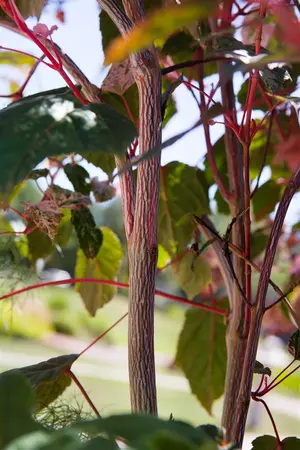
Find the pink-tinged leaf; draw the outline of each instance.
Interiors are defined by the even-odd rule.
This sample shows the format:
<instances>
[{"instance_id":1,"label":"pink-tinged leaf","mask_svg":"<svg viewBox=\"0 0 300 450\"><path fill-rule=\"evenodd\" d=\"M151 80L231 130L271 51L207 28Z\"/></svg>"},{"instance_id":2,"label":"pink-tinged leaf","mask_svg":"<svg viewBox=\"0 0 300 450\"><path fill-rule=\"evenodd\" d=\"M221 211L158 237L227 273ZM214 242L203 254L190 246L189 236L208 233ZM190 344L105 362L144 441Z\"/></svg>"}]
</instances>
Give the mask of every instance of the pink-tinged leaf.
<instances>
[{"instance_id":1,"label":"pink-tinged leaf","mask_svg":"<svg viewBox=\"0 0 300 450\"><path fill-rule=\"evenodd\" d=\"M130 63L129 59L127 59L121 63L113 64L109 72L102 85L102 90L105 91L114 93L121 96L134 84L134 79L131 70Z\"/></svg>"},{"instance_id":2,"label":"pink-tinged leaf","mask_svg":"<svg viewBox=\"0 0 300 450\"><path fill-rule=\"evenodd\" d=\"M280 1L272 3L270 7L270 12L275 16L277 25L277 39L283 41L287 48L292 47L295 51L299 51L300 37L300 23L293 9L286 7L286 3L281 0Z\"/></svg>"},{"instance_id":3,"label":"pink-tinged leaf","mask_svg":"<svg viewBox=\"0 0 300 450\"><path fill-rule=\"evenodd\" d=\"M47 38L52 35L52 33L58 29L59 28L55 25L54 25L49 29L47 25L40 23L39 23L33 27L33 32L38 36L46 39Z\"/></svg>"},{"instance_id":4,"label":"pink-tinged leaf","mask_svg":"<svg viewBox=\"0 0 300 450\"><path fill-rule=\"evenodd\" d=\"M245 17L243 24L242 33L242 40L244 45L253 45L255 42L257 31L257 27L261 24L258 18L257 10L255 6L253 11ZM270 39L274 33L276 27L275 23L266 23L262 25L262 39L261 43L262 47L267 47Z\"/></svg>"},{"instance_id":5,"label":"pink-tinged leaf","mask_svg":"<svg viewBox=\"0 0 300 450\"><path fill-rule=\"evenodd\" d=\"M294 173L299 168L300 164L300 153L299 148L300 132L298 132L289 136L286 141L282 142L275 147L275 150L277 153L273 161L274 164L279 164L283 161L286 162L290 170Z\"/></svg>"}]
</instances>

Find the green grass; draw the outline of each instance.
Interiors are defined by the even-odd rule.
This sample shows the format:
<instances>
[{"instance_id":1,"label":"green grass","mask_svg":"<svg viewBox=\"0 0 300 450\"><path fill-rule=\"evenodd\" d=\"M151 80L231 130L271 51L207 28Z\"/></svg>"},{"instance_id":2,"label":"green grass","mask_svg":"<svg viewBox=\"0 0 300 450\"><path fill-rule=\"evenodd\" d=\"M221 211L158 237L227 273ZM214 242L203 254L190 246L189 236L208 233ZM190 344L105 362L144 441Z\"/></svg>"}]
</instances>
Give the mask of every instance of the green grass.
<instances>
[{"instance_id":1,"label":"green grass","mask_svg":"<svg viewBox=\"0 0 300 450\"><path fill-rule=\"evenodd\" d=\"M35 291L32 297L48 304L52 302L52 309L61 314L60 318L73 326L86 341L92 341L92 335L96 335L109 327L127 311L127 302L125 297L117 296L107 305L98 311L95 318L89 317L77 293L70 289L46 288L40 291ZM168 418L172 412L174 418L186 420L196 425L203 423L220 423L222 403L221 399L216 402L213 409L214 416L210 417L200 405L197 400L191 393L176 390L164 389L158 388L159 415ZM127 383L116 381L96 378L97 374L101 376L101 363L94 362L93 364L99 367L99 372L92 376L79 376L80 380L96 405L101 414L105 415L121 412L129 412L129 389ZM174 356L177 342L184 318L184 311L174 304L168 313L157 310L155 314L155 331L156 351L165 353L170 359ZM17 339L9 336L0 336L0 350L18 354L40 356L45 359L58 355L59 351L45 347L38 341ZM108 335L104 342L124 347L127 345L127 319L125 319L113 330ZM275 412L274 417L282 434L296 434L299 427L299 421L285 415ZM278 389L275 393L299 395L300 371L291 377ZM259 425L253 432L257 433L274 434L267 414L262 412ZM69 388L66 394L69 398L82 398L75 386ZM18 365L17 357L15 364L8 364L2 357L0 369L2 371ZM119 366L110 366L110 370L118 371L124 368L121 362ZM166 373L167 369L159 368L157 373ZM83 357L81 363L92 362Z\"/></svg>"},{"instance_id":2,"label":"green grass","mask_svg":"<svg viewBox=\"0 0 300 450\"><path fill-rule=\"evenodd\" d=\"M7 332L1 331L6 335L24 335L24 337L39 337L57 327L58 331L92 340L92 338L98 336L107 329L123 315L127 312L128 306L126 297L116 296L106 305L102 309L98 310L95 317L91 317L86 310L78 293L73 289L63 289L56 287L47 288L49 287L27 293L26 295L14 298L12 303L7 302L10 312L10 316L11 320L8 320ZM178 305L174 305L170 302L170 307L167 313L156 309L155 316L155 339L156 351L164 353L172 357L175 353L177 341L184 319L184 311ZM15 323L20 316L16 309L16 305L26 304L26 299L42 303L49 306L52 316L52 322L47 324L46 322L40 323L40 317L30 318L31 324L28 328L23 326L21 330L10 327L10 323ZM103 341L108 344L112 344L127 347L127 319L124 319L116 328L111 331L104 337ZM23 324L27 322L28 318L24 313ZM38 332L34 335L32 330L37 328Z\"/></svg>"}]
</instances>

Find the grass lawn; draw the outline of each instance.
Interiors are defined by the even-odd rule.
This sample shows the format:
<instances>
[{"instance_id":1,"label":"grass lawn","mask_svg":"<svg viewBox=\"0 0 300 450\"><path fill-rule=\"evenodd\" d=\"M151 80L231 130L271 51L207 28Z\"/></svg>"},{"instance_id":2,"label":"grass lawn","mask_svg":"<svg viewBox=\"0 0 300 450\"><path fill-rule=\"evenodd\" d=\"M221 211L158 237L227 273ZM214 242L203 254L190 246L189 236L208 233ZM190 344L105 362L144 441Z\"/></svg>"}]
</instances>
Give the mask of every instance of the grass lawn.
<instances>
[{"instance_id":1,"label":"grass lawn","mask_svg":"<svg viewBox=\"0 0 300 450\"><path fill-rule=\"evenodd\" d=\"M127 308L126 299L118 296L98 312L95 318L90 318L84 308L78 295L70 289L46 288L33 294L35 299L47 302L56 298L63 302L67 307L61 310L67 319L75 323L80 320L80 335L85 337L88 342L92 340L91 336L87 337L92 330L95 335L108 328L126 312ZM127 382L116 381L105 377L101 378L101 364L93 360L95 373L82 375L78 372L78 377L101 413L105 415L129 411L129 391ZM203 423L220 423L222 400L216 402L213 410L214 416L210 417L200 405L195 397L189 392L173 389L174 390L158 387L158 396L159 412L161 416L168 418L172 412L174 418L186 420L196 425ZM21 360L18 355L27 355L38 358L46 359L58 355L59 351L44 346L37 341L0 336L0 372L21 365ZM156 351L161 352L169 356L170 360L174 356L177 342L184 318L184 311L175 305L168 312L156 311L155 316L155 329ZM299 420L281 413L274 412L274 417L282 434L298 434ZM125 319L113 330L109 334L105 342L124 347L127 343L127 319ZM278 394L295 393L299 394L300 374L296 373L291 379L287 380L283 388L276 390ZM259 417L259 424L253 431L254 433L273 434L272 428L267 414L262 411ZM66 393L68 398L80 400L80 393L73 385ZM125 371L124 365L121 361L119 365L108 365L105 369L121 373ZM167 369L160 369L159 374L167 373ZM91 363L88 359L82 358L82 363ZM3 355L10 355L9 362ZM76 310L76 316L72 315ZM74 370L76 374L76 363Z\"/></svg>"}]
</instances>

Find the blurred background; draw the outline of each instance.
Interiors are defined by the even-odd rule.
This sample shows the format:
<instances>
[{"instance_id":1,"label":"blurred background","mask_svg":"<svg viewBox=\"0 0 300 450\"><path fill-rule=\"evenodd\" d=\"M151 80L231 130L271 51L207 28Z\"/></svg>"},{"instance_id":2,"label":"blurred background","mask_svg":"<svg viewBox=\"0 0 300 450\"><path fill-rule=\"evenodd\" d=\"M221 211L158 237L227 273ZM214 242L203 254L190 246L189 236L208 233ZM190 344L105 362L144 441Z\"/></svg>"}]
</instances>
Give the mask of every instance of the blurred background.
<instances>
[{"instance_id":1,"label":"blurred background","mask_svg":"<svg viewBox=\"0 0 300 450\"><path fill-rule=\"evenodd\" d=\"M90 317L73 285L69 283L59 287L47 287L29 292L1 302L0 307L0 371L36 363L60 354L78 353L122 316L127 310L127 291L120 290L112 301L96 313L96 317ZM209 422L220 423L222 398L214 404L213 417L209 416L190 392L188 383L174 362L178 338L183 324L186 307L158 297L156 301L155 324L155 340L159 413L166 418L171 414L177 419L184 419L196 424ZM126 318L86 353L74 365L74 371L102 415L127 411L130 409L127 366L127 320ZM96 85L100 86L107 72L103 67L103 56L99 26L99 9L96 1L70 0L66 3L50 2L39 21L51 27L54 23L59 27L53 38ZM29 280L26 261L14 268L8 259L6 250L11 246L13 236L1 236L0 241L2 263L0 270L0 295L40 280L63 280L73 278L78 247L76 235L72 233L67 246L62 253L54 249L51 255L44 257L36 251L35 272ZM286 349L289 338L296 328L291 322L285 309L280 305L265 315L258 357L259 361L272 369L273 376L280 372L292 359ZM271 279L283 289L300 275L299 193L290 209L280 244L280 254L275 263ZM282 436L295 433L299 429L300 411L300 370L269 394L267 400ZM121 281L127 281L126 244L122 218L119 185L115 182L116 196L107 202L93 204L91 209L97 225L110 227L119 238L125 255L120 277ZM197 129L162 154L163 164L173 160L203 167L204 149L194 150L194 142L203 139L202 131ZM178 112L164 128L164 139L189 127L197 119L198 109L191 98L187 96L183 88L178 88L175 97ZM252 438L260 433L273 434L271 424L268 417L259 405L251 405L245 449ZM64 85L57 74L45 67L40 67L24 93L28 94ZM10 205L20 212L22 201L38 202L42 197L43 182L27 181ZM157 289L186 297L169 268L157 274ZM20 82L22 74L18 68L0 65L0 91L6 92ZM35 49L31 43L8 31L0 28L0 40L4 45L34 53ZM84 410L89 415L89 408L76 387L71 386L65 394L65 402L79 411ZM204 256L213 268L213 281L217 299L225 295L219 272L214 262L212 253L208 250ZM17 231L24 229L24 224L16 213L9 211L0 219ZM224 233L230 220L228 216L214 213L212 220L220 233ZM91 176L104 181L107 177L101 170L84 160L80 164L87 169ZM57 176L56 183L68 189L73 188L63 172ZM300 314L300 290L296 289L290 299ZM261 262L266 236L262 232L256 261ZM204 302L211 300L209 290L205 290L194 301ZM222 126L214 126L212 135L215 142L222 134ZM276 299L271 289L266 300L270 303ZM253 291L257 290L258 276L253 275ZM7 99L0 99L1 108L8 103ZM270 226L272 217L266 221L265 226ZM29 19L28 23L33 26L36 21ZM238 74L236 80L237 86L240 82ZM263 179L268 177L267 169ZM211 205L214 212L214 201Z\"/></svg>"}]
</instances>

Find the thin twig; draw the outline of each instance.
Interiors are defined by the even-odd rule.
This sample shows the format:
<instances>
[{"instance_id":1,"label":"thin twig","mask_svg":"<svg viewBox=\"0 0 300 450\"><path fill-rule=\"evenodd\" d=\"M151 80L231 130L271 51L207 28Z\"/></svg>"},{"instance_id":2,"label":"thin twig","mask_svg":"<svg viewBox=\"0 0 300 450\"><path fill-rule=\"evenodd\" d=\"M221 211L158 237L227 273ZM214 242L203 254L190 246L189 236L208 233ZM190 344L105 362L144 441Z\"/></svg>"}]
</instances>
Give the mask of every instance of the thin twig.
<instances>
[{"instance_id":1,"label":"thin twig","mask_svg":"<svg viewBox=\"0 0 300 450\"><path fill-rule=\"evenodd\" d=\"M269 278L269 283L273 288L276 293L281 296L273 303L264 309L265 311L271 308L281 301L285 303L297 325L300 329L300 322L296 312L286 297L291 293L300 282L300 280L292 285L286 293L283 293L281 289ZM209 235L215 237L217 241L221 243L223 250L224 244L224 240L219 234L211 225L207 223L206 218L204 219L194 215L194 218L197 224L203 227L208 229L211 234ZM229 249L259 273L261 272L261 268L255 263L251 259L247 258L241 250L235 245L229 242L228 243Z\"/></svg>"},{"instance_id":2,"label":"thin twig","mask_svg":"<svg viewBox=\"0 0 300 450\"><path fill-rule=\"evenodd\" d=\"M267 139L266 144L264 148L263 157L260 170L257 178L257 182L255 187L251 194L251 198L252 200L257 191L258 190L261 176L266 163L267 155L270 148L271 137L272 127L274 115L274 111L273 109L270 116L270 120L268 130Z\"/></svg>"},{"instance_id":3,"label":"thin twig","mask_svg":"<svg viewBox=\"0 0 300 450\"><path fill-rule=\"evenodd\" d=\"M66 369L64 373L70 377L74 382L77 386L86 400L90 406L92 410L93 410L97 417L101 417L100 414L89 396L84 388L76 376L71 370L72 369Z\"/></svg>"},{"instance_id":4,"label":"thin twig","mask_svg":"<svg viewBox=\"0 0 300 450\"><path fill-rule=\"evenodd\" d=\"M129 288L129 284L116 281L93 278L72 278L70 279L60 280L43 282L24 287L19 289L0 296L0 301L14 296L26 292L48 286L54 286L77 283L91 283L112 286L125 289ZM167 293L160 290L155 290L155 295L173 300L175 302L184 304L190 306L194 306L194 307L218 314L223 316L227 316L228 312L224 309L211 307L211 306L198 303L190 301L179 296Z\"/></svg>"},{"instance_id":5,"label":"thin twig","mask_svg":"<svg viewBox=\"0 0 300 450\"><path fill-rule=\"evenodd\" d=\"M270 419L275 433L278 446L277 450L282 449L282 446L278 431L276 425L275 421L269 408L265 401L255 396L252 397L254 401L262 403L264 406Z\"/></svg>"}]
</instances>

